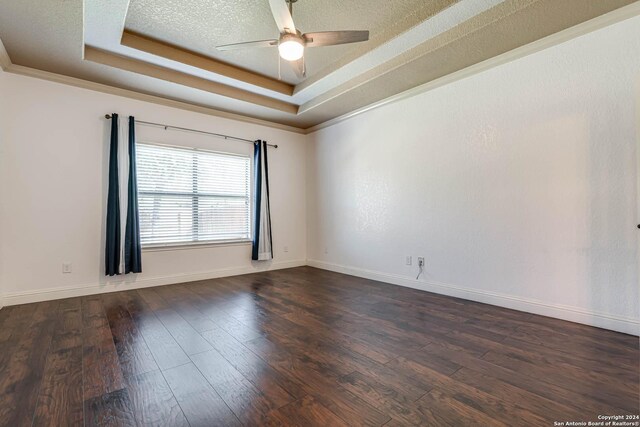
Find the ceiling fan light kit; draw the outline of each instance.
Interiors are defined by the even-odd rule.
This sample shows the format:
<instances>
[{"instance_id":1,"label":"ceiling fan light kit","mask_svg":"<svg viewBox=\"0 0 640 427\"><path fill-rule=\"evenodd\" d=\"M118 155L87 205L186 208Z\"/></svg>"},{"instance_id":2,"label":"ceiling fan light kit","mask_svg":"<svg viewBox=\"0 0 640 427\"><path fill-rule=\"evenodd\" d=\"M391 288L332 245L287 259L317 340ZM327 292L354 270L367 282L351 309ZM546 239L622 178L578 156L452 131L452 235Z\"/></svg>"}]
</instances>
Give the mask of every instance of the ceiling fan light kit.
<instances>
[{"instance_id":1,"label":"ceiling fan light kit","mask_svg":"<svg viewBox=\"0 0 640 427\"><path fill-rule=\"evenodd\" d=\"M281 58L290 61L294 61L298 60L303 57L304 51L304 42L300 36L291 34L284 34L280 39L278 46L279 53Z\"/></svg>"},{"instance_id":2,"label":"ceiling fan light kit","mask_svg":"<svg viewBox=\"0 0 640 427\"><path fill-rule=\"evenodd\" d=\"M296 29L292 16L293 3L298 0L269 0L270 7L276 24L280 33L279 40L265 40L230 44L217 46L217 49L223 51L248 48L277 46L281 58L290 62L299 79L305 77L306 72L299 60L304 58L305 47L315 47L337 45L367 41L369 37L369 31L332 31L303 34Z\"/></svg>"}]
</instances>

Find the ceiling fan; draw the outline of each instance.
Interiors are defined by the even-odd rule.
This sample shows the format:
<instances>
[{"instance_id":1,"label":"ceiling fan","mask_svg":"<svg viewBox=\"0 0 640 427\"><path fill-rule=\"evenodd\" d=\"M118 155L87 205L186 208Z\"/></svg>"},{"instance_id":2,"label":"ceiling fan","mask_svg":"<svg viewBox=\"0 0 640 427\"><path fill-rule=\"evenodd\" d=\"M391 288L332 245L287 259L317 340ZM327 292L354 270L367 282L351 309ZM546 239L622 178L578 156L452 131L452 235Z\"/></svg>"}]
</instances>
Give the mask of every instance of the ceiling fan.
<instances>
[{"instance_id":1,"label":"ceiling fan","mask_svg":"<svg viewBox=\"0 0 640 427\"><path fill-rule=\"evenodd\" d=\"M369 37L369 30L359 31L352 30L342 31L332 31L309 33L303 33L296 29L293 19L293 4L298 0L269 0L271 10L281 36L275 39L246 42L217 46L217 50L230 50L261 47L278 47L280 57L290 62L299 78L306 76L306 71L304 63L304 52L306 47L328 46L367 41Z\"/></svg>"}]
</instances>

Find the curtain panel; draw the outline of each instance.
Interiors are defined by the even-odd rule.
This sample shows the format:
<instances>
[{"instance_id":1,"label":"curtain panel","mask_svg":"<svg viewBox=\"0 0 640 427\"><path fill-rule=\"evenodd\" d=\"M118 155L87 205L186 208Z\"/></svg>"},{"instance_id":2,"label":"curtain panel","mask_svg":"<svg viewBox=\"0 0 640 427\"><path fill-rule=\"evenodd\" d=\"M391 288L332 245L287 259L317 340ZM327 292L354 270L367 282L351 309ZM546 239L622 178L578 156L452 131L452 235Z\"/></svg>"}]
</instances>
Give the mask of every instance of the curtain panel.
<instances>
[{"instance_id":1,"label":"curtain panel","mask_svg":"<svg viewBox=\"0 0 640 427\"><path fill-rule=\"evenodd\" d=\"M127 137L121 138L118 120L118 115L114 113L111 117L111 131L109 155L109 184L107 204L105 248L105 274L109 276L142 272L137 186L135 130L135 120L133 116L129 116ZM119 188L126 188L126 194L122 195ZM120 170L124 171L124 175L120 174ZM126 214L126 218L122 218L122 214ZM122 150L122 155L118 152Z\"/></svg>"},{"instance_id":2,"label":"curtain panel","mask_svg":"<svg viewBox=\"0 0 640 427\"><path fill-rule=\"evenodd\" d=\"M253 216L254 220L252 250L252 260L260 261L271 260L273 257L272 238L269 197L268 160L267 153L267 145L266 141L257 140L254 144L254 211Z\"/></svg>"}]
</instances>

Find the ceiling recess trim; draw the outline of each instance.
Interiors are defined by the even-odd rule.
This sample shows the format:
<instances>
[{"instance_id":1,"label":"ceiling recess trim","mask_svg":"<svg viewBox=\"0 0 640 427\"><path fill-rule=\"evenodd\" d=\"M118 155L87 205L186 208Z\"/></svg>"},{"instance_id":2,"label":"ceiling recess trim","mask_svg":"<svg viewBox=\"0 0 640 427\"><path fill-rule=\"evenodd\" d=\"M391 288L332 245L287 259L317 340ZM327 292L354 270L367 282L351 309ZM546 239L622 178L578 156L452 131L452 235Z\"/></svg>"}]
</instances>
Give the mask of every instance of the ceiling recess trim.
<instances>
[{"instance_id":1,"label":"ceiling recess trim","mask_svg":"<svg viewBox=\"0 0 640 427\"><path fill-rule=\"evenodd\" d=\"M269 90L290 96L294 93L294 86L285 82L239 67L212 58L175 45L171 44L133 32L125 29L122 34L121 45L142 51L174 61L221 75Z\"/></svg>"},{"instance_id":2,"label":"ceiling recess trim","mask_svg":"<svg viewBox=\"0 0 640 427\"><path fill-rule=\"evenodd\" d=\"M234 87L226 85L171 69L115 54L90 46L84 45L84 59L105 65L136 73L205 91L274 109L287 113L295 115L299 109L297 105Z\"/></svg>"}]
</instances>

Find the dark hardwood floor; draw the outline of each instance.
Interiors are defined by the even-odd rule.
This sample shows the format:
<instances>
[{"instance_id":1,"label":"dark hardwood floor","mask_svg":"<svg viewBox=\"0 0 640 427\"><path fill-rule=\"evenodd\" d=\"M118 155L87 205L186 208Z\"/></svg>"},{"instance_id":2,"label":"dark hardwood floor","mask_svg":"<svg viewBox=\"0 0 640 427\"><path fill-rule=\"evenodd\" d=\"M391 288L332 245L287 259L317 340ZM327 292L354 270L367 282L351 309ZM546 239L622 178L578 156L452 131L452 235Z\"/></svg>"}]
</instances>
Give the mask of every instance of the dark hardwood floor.
<instances>
[{"instance_id":1,"label":"dark hardwood floor","mask_svg":"<svg viewBox=\"0 0 640 427\"><path fill-rule=\"evenodd\" d=\"M598 415L630 415L639 413L639 350L637 337L305 267L243 276L8 307L0 310L0 424L4 426L132 426L237 426L241 425L356 426L442 425L463 426L553 426L555 421L598 421Z\"/></svg>"}]
</instances>

